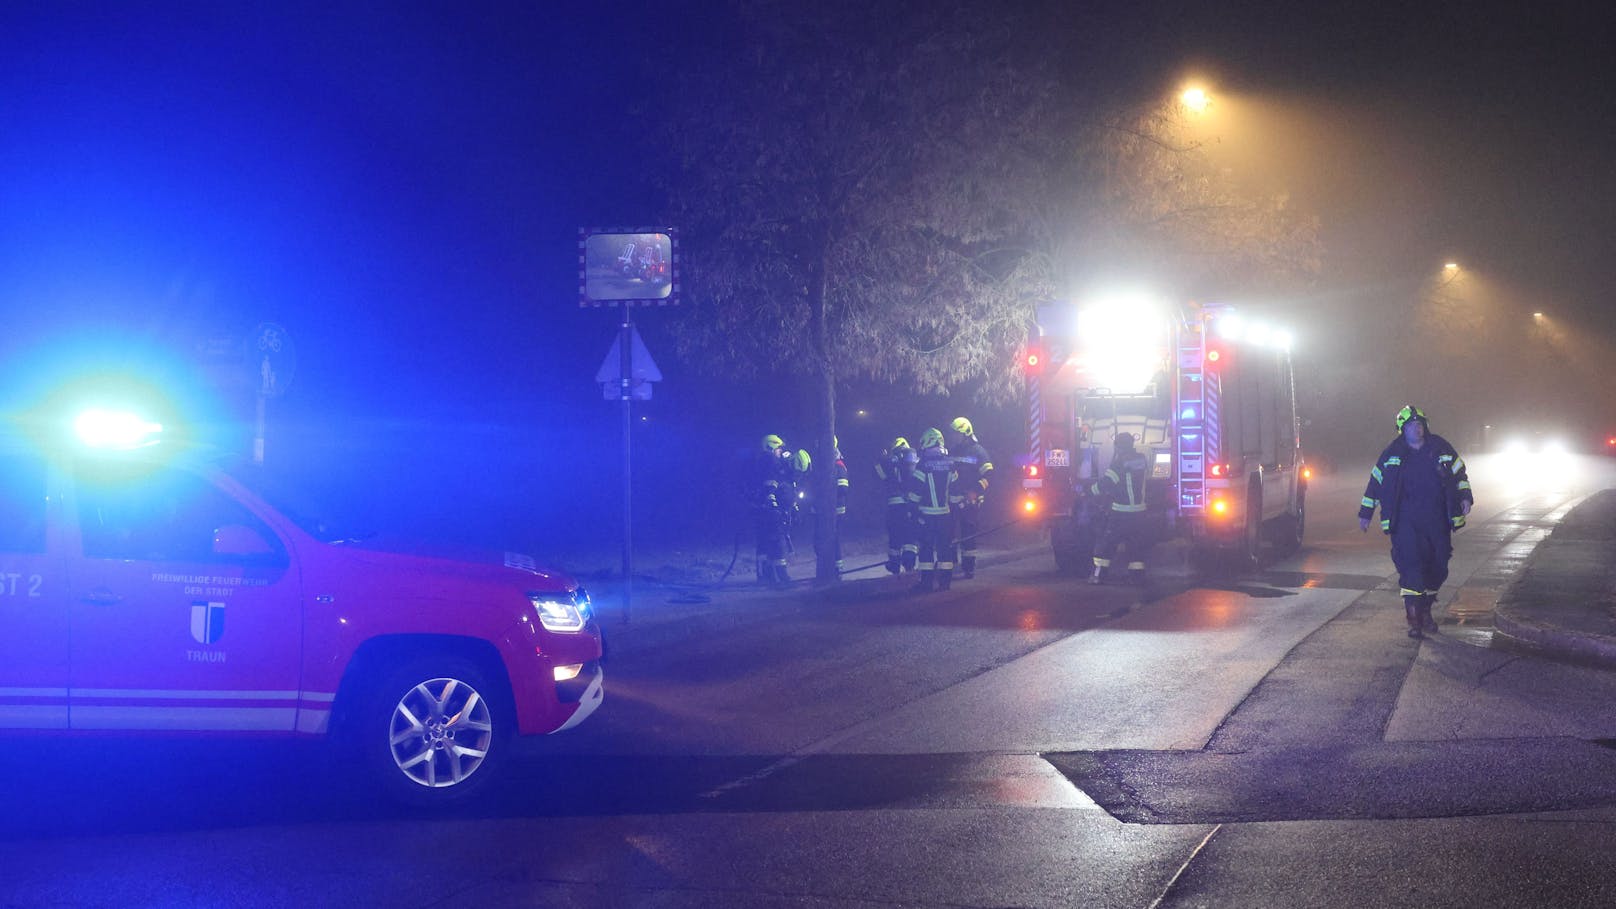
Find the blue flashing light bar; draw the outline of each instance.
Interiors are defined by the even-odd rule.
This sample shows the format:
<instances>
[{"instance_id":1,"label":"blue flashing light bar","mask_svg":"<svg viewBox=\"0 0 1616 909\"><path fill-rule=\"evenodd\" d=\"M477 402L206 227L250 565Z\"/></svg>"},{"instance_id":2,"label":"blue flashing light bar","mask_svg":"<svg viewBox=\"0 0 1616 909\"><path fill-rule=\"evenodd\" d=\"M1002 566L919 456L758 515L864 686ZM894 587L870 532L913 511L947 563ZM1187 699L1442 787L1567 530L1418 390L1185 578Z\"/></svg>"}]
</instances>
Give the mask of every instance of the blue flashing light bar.
<instances>
[{"instance_id":1,"label":"blue flashing light bar","mask_svg":"<svg viewBox=\"0 0 1616 909\"><path fill-rule=\"evenodd\" d=\"M150 446L158 443L163 426L129 412L98 409L84 410L75 420L74 426L80 440L91 448L127 450Z\"/></svg>"}]
</instances>

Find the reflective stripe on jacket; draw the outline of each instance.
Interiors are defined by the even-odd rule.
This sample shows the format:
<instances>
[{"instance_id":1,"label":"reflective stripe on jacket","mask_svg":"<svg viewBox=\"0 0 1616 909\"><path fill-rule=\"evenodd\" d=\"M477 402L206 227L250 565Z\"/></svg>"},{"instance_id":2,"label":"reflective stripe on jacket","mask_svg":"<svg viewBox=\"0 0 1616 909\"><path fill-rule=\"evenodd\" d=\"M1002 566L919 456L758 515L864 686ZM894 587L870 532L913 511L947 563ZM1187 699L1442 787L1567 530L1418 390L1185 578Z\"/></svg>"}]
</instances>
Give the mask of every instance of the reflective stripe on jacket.
<instances>
[{"instance_id":1,"label":"reflective stripe on jacket","mask_svg":"<svg viewBox=\"0 0 1616 909\"><path fill-rule=\"evenodd\" d=\"M917 463L910 473L906 487L906 499L923 515L945 515L949 513L949 501L951 485L957 478L953 462L944 448L923 449Z\"/></svg>"},{"instance_id":2,"label":"reflective stripe on jacket","mask_svg":"<svg viewBox=\"0 0 1616 909\"><path fill-rule=\"evenodd\" d=\"M1371 471L1360 505L1359 519L1372 519L1377 506L1381 514L1381 529L1387 533L1393 532L1398 524L1398 513L1402 498L1402 460L1412 452L1401 433L1383 451ZM1424 445L1432 447L1441 477L1450 530L1465 526L1464 506L1474 502L1465 463L1450 443L1439 435L1427 433Z\"/></svg>"},{"instance_id":3,"label":"reflective stripe on jacket","mask_svg":"<svg viewBox=\"0 0 1616 909\"><path fill-rule=\"evenodd\" d=\"M1144 455L1135 450L1117 452L1113 459L1112 464L1091 487L1091 493L1111 499L1111 511L1129 513L1146 511L1146 481L1149 467Z\"/></svg>"}]
</instances>

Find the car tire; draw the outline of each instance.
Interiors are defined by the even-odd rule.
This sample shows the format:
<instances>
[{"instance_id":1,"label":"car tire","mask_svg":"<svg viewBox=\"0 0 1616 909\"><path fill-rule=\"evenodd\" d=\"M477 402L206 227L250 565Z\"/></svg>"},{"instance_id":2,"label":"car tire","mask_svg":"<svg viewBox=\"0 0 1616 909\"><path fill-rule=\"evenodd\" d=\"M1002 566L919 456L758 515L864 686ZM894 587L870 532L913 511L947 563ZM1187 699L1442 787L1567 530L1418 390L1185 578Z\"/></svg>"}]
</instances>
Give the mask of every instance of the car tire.
<instances>
[{"instance_id":1,"label":"car tire","mask_svg":"<svg viewBox=\"0 0 1616 909\"><path fill-rule=\"evenodd\" d=\"M1262 564L1263 527L1262 516L1263 501L1261 483L1254 478L1248 486L1245 520L1241 541L1236 553L1237 562L1242 570L1253 571L1258 570Z\"/></svg>"},{"instance_id":2,"label":"car tire","mask_svg":"<svg viewBox=\"0 0 1616 909\"><path fill-rule=\"evenodd\" d=\"M355 730L367 778L392 799L409 805L429 807L463 803L474 799L498 774L506 756L515 722L498 681L475 661L456 655L416 657L387 670L370 689Z\"/></svg>"},{"instance_id":3,"label":"car tire","mask_svg":"<svg viewBox=\"0 0 1616 909\"><path fill-rule=\"evenodd\" d=\"M1276 548L1281 555L1290 556L1301 550L1305 531L1305 488L1298 491L1295 510L1278 521L1277 532L1274 537Z\"/></svg>"}]
</instances>

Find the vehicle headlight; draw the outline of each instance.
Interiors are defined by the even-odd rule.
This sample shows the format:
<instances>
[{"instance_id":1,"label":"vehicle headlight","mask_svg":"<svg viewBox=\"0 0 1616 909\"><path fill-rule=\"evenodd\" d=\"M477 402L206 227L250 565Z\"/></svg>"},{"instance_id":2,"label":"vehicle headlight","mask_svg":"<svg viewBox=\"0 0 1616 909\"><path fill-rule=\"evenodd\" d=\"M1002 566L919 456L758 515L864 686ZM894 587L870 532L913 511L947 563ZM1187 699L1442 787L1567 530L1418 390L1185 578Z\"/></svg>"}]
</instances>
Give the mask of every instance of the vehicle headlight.
<instances>
[{"instance_id":1,"label":"vehicle headlight","mask_svg":"<svg viewBox=\"0 0 1616 909\"><path fill-rule=\"evenodd\" d=\"M529 593L528 597L536 612L541 625L547 630L554 632L575 632L583 630L590 617L591 605L588 595L580 588L571 591L559 592Z\"/></svg>"}]
</instances>

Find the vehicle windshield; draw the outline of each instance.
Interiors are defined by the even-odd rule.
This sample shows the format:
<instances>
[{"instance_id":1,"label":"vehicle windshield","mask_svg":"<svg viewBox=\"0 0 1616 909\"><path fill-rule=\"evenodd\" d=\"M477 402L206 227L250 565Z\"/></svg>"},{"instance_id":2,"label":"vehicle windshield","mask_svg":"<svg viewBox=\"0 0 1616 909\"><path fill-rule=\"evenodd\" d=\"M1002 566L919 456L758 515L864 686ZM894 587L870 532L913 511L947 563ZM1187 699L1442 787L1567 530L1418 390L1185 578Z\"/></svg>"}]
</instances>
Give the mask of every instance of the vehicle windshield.
<instances>
[{"instance_id":1,"label":"vehicle windshield","mask_svg":"<svg viewBox=\"0 0 1616 909\"><path fill-rule=\"evenodd\" d=\"M329 543L355 542L374 537L376 524L373 509L368 503L343 488L344 484L335 479L327 480L260 465L242 459L219 465L232 477L311 536Z\"/></svg>"}]
</instances>

